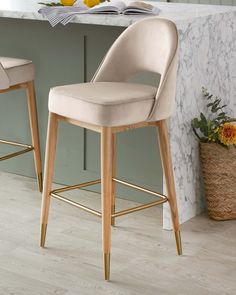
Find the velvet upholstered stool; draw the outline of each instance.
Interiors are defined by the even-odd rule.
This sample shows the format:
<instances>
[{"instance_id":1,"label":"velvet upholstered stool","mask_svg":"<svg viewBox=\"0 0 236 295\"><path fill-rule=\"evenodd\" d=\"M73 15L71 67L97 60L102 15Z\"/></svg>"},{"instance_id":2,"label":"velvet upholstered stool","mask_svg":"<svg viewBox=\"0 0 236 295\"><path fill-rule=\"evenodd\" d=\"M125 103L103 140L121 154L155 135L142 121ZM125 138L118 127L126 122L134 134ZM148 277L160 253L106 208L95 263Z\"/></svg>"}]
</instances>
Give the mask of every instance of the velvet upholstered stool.
<instances>
[{"instance_id":1,"label":"velvet upholstered stool","mask_svg":"<svg viewBox=\"0 0 236 295\"><path fill-rule=\"evenodd\" d=\"M148 18L132 25L124 31L111 47L98 69L94 77L90 83L86 83L62 86L52 88L49 95L49 117L45 166L44 185L41 216L41 246L44 247L49 213L50 199L53 197L94 214L102 218L102 228L104 263L105 279L109 281L110 269L111 225L114 225L116 217L167 202L170 206L178 254L182 254L178 213L172 167L170 146L168 136L167 119L172 114L174 107L177 68L178 38L176 27L170 20L154 18ZM59 121L64 121L101 133L101 180L96 180L55 190L51 189L53 177L54 162L57 138L57 129ZM168 194L164 195L127 182L116 178L115 168L116 150L116 133L136 128L155 126L158 134L162 161ZM116 212L115 207L115 187L117 183L157 196L158 201ZM94 184L101 183L101 213L64 197L60 193ZM135 74L143 71L161 73L161 79L158 87L126 82Z\"/></svg>"},{"instance_id":2,"label":"velvet upholstered stool","mask_svg":"<svg viewBox=\"0 0 236 295\"><path fill-rule=\"evenodd\" d=\"M15 90L25 89L26 90L30 124L32 140L32 144L26 144L8 140L0 139L0 143L9 145L21 148L21 150L0 157L0 161L6 160L23 154L28 152L33 151L34 155L35 166L36 174L38 180L38 184L40 192L42 191L42 170L39 137L38 124L36 102L34 84L34 66L32 62L28 60L6 57L0 57L0 93L3 93Z\"/></svg>"}]
</instances>

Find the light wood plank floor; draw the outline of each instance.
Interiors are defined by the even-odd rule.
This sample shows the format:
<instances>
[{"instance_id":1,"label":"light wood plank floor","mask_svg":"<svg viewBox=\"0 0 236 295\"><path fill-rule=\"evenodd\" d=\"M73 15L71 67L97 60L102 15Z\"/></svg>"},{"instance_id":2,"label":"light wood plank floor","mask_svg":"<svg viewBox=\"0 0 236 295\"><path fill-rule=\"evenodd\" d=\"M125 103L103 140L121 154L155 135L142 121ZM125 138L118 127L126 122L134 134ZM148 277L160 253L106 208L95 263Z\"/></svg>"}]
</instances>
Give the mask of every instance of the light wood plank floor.
<instances>
[{"instance_id":1,"label":"light wood plank floor","mask_svg":"<svg viewBox=\"0 0 236 295\"><path fill-rule=\"evenodd\" d=\"M41 196L37 191L37 186L34 180L10 174L0 172L0 295L90 295L94 294L99 295L157 295L236 295L236 221L218 222L210 220L204 215L195 218L182 226L182 234L184 255L180 257L176 256L174 240L171 232L163 231L161 227L161 208L154 208L117 219L117 226L113 229L112 240L111 282L103 281L101 238L101 227L100 220L93 216L55 200L52 202L46 249L39 249L39 223ZM78 193L81 201L99 208L100 199L97 194L82 191ZM123 208L129 206L131 202L119 200L118 205Z\"/></svg>"}]
</instances>

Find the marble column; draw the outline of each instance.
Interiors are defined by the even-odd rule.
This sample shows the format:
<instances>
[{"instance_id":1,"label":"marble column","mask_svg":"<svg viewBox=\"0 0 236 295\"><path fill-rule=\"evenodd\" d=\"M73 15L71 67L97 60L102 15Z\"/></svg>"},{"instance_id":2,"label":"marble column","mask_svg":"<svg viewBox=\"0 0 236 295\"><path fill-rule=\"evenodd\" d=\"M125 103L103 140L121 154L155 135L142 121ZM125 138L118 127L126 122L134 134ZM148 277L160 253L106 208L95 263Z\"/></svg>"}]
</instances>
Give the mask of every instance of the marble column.
<instances>
[{"instance_id":1,"label":"marble column","mask_svg":"<svg viewBox=\"0 0 236 295\"><path fill-rule=\"evenodd\" d=\"M204 17L200 17L190 20L176 22L178 29L180 42L179 60L180 60L178 72L176 100L176 113L169 121L170 136L173 158L174 172L176 185L180 219L181 224L198 214L204 209L204 191L201 182L201 175L199 161L199 157L198 140L195 138L191 129L191 119L199 115L200 111L206 111L206 102L203 98L201 92L202 85L207 88L209 92L222 98L224 103L228 104L227 110L230 116L236 116L236 11L212 15ZM171 224L170 215L168 204L164 204L163 225L165 229L171 229Z\"/></svg>"}]
</instances>

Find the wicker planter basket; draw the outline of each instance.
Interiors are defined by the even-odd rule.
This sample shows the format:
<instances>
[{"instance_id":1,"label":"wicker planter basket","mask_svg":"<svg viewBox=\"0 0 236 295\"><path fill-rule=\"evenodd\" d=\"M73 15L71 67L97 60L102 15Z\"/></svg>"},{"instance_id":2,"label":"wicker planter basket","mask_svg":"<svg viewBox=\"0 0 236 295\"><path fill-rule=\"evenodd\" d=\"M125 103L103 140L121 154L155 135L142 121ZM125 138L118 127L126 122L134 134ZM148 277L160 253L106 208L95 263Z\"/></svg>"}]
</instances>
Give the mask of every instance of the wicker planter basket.
<instances>
[{"instance_id":1,"label":"wicker planter basket","mask_svg":"<svg viewBox=\"0 0 236 295\"><path fill-rule=\"evenodd\" d=\"M207 202L208 210L209 217L216 220L223 220L236 219L236 148L232 147L227 149L218 144L214 143L200 143L200 156L205 189L205 193Z\"/></svg>"}]
</instances>

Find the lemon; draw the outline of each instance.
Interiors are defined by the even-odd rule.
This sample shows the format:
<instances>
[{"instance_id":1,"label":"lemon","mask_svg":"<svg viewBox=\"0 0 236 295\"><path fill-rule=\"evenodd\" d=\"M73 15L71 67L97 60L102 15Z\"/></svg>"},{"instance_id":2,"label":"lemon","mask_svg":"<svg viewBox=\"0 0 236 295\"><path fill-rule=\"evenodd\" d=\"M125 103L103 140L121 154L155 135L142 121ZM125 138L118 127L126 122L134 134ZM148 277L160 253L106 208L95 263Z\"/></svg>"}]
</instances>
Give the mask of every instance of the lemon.
<instances>
[{"instance_id":1,"label":"lemon","mask_svg":"<svg viewBox=\"0 0 236 295\"><path fill-rule=\"evenodd\" d=\"M99 4L100 2L100 0L84 0L84 2L83 0L84 4L91 8L92 7Z\"/></svg>"},{"instance_id":2,"label":"lemon","mask_svg":"<svg viewBox=\"0 0 236 295\"><path fill-rule=\"evenodd\" d=\"M61 3L65 6L72 6L75 2L77 0L60 0Z\"/></svg>"}]
</instances>

